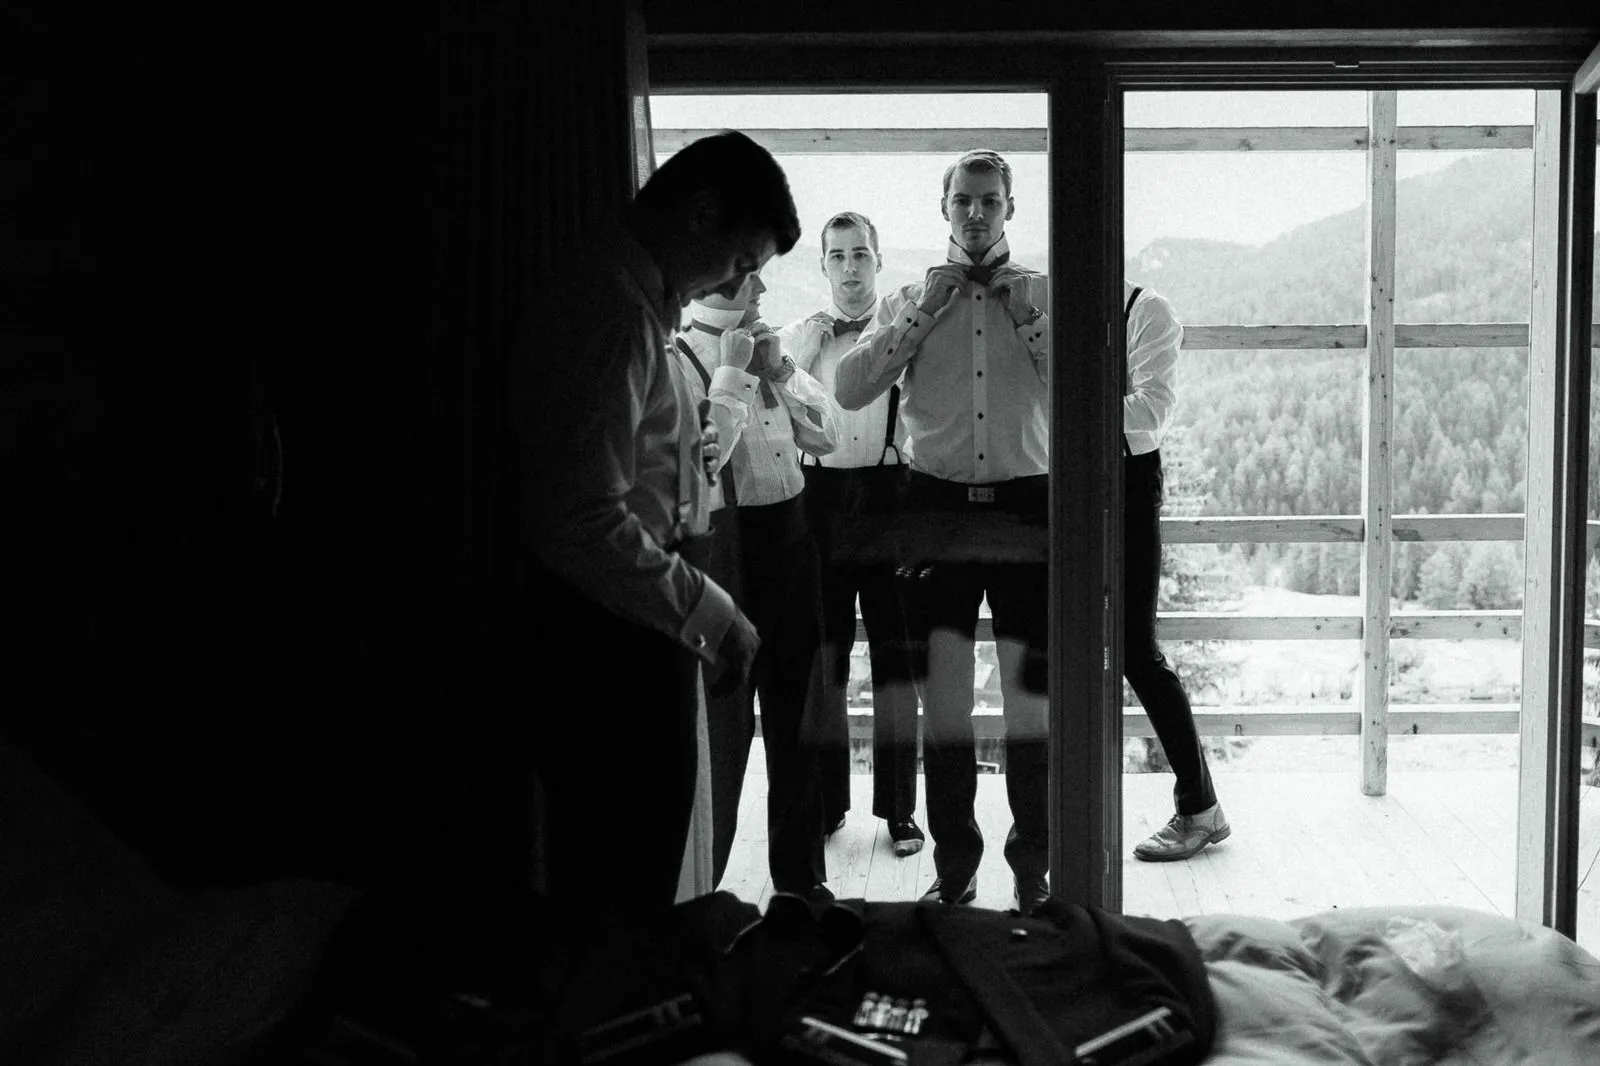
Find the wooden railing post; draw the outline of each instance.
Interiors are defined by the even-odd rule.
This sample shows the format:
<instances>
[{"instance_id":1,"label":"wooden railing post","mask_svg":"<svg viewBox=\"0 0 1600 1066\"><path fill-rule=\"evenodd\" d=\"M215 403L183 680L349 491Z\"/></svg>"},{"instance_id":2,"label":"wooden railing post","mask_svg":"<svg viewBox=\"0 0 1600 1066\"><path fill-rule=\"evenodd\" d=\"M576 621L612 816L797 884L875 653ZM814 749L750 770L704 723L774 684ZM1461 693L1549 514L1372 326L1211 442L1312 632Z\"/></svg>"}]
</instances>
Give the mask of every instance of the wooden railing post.
<instances>
[{"instance_id":1,"label":"wooden railing post","mask_svg":"<svg viewBox=\"0 0 1600 1066\"><path fill-rule=\"evenodd\" d=\"M1384 795L1387 785L1387 736L1392 524L1392 456L1396 199L1397 100L1395 90L1369 91L1369 127L1367 213L1368 296L1366 318L1367 339L1363 423L1363 534L1361 576L1364 617L1357 701L1361 707L1362 789L1366 795Z\"/></svg>"}]
</instances>

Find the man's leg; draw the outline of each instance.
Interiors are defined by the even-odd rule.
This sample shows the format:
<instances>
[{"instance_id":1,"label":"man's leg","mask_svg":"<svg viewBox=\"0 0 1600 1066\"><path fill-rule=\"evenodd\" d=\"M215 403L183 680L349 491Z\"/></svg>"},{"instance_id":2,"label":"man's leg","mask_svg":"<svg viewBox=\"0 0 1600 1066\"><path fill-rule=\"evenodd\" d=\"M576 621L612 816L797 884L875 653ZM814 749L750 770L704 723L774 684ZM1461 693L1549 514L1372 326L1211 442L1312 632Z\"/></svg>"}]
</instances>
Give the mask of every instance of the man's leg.
<instances>
[{"instance_id":1,"label":"man's leg","mask_svg":"<svg viewBox=\"0 0 1600 1066\"><path fill-rule=\"evenodd\" d=\"M673 905L689 824L697 766L696 723L698 659L667 637L625 622L572 591L570 595L544 601L545 608L562 614L564 630L608 649L629 666L606 676L603 707L546 725L534 711L547 705L571 710L597 698L576 651L578 640L556 640L545 690L530 694L529 735L543 784L549 887L551 896L578 908L664 908ZM601 765L584 758L589 750L603 753Z\"/></svg>"},{"instance_id":2,"label":"man's leg","mask_svg":"<svg viewBox=\"0 0 1600 1066\"><path fill-rule=\"evenodd\" d=\"M861 613L868 639L873 690L873 762L874 770L873 813L894 825L911 819L916 807L917 735L918 701L914 684L911 651L893 567L887 564L870 564L857 568Z\"/></svg>"},{"instance_id":3,"label":"man's leg","mask_svg":"<svg viewBox=\"0 0 1600 1066\"><path fill-rule=\"evenodd\" d=\"M770 556L763 558L759 578L752 574L751 600L761 617L762 653L771 657L759 683L761 721L768 776L768 826L769 862L775 890L804 893L827 880L823 841L822 791L818 779L819 756L830 735L828 724L815 720L820 703L822 635L820 569L814 538L804 532L787 542L774 540Z\"/></svg>"},{"instance_id":4,"label":"man's leg","mask_svg":"<svg viewBox=\"0 0 1600 1066\"><path fill-rule=\"evenodd\" d=\"M754 730L753 687L748 680L731 693L717 697L707 696L707 723L712 801L713 865L713 883L720 884L730 858L736 834L738 814ZM762 653L757 652L757 668Z\"/></svg>"},{"instance_id":5,"label":"man's leg","mask_svg":"<svg viewBox=\"0 0 1600 1066\"><path fill-rule=\"evenodd\" d=\"M948 899L963 891L978 869L984 845L975 817L976 762L972 724L974 680L973 646L979 605L983 592L979 567L965 562L907 566L899 577L912 641L925 641L927 670L924 691L924 759L928 824L934 842L935 867Z\"/></svg>"},{"instance_id":6,"label":"man's leg","mask_svg":"<svg viewBox=\"0 0 1600 1066\"><path fill-rule=\"evenodd\" d=\"M1156 634L1158 594L1161 563L1160 515L1163 491L1159 452L1127 459L1124 556L1124 673L1146 714L1177 777L1174 792L1177 813L1194 815L1215 805L1217 800L1189 701L1183 685L1161 651Z\"/></svg>"},{"instance_id":7,"label":"man's leg","mask_svg":"<svg viewBox=\"0 0 1600 1066\"><path fill-rule=\"evenodd\" d=\"M763 665L764 646L757 654L750 677L734 691L718 696L711 696L709 678L706 702L710 782L712 797L713 883L720 883L726 870L736 834L738 813L754 729L754 678ZM737 509L725 509L712 513L713 530L709 548L708 575L724 588L747 615L743 556Z\"/></svg>"},{"instance_id":8,"label":"man's leg","mask_svg":"<svg viewBox=\"0 0 1600 1066\"><path fill-rule=\"evenodd\" d=\"M986 586L995 632L1006 725L1006 789L1014 822L1005 847L1006 858L1019 880L1043 878L1049 870L1048 783L1047 604L1048 566L1035 563L993 563L985 565Z\"/></svg>"},{"instance_id":9,"label":"man's leg","mask_svg":"<svg viewBox=\"0 0 1600 1066\"><path fill-rule=\"evenodd\" d=\"M849 472L806 465L804 498L807 522L813 534L819 557L823 639L818 709L813 713L824 732L818 759L824 825L830 829L839 823L850 808L851 749L848 728L848 686L851 656L856 634L856 569L833 559L841 482Z\"/></svg>"}]
</instances>

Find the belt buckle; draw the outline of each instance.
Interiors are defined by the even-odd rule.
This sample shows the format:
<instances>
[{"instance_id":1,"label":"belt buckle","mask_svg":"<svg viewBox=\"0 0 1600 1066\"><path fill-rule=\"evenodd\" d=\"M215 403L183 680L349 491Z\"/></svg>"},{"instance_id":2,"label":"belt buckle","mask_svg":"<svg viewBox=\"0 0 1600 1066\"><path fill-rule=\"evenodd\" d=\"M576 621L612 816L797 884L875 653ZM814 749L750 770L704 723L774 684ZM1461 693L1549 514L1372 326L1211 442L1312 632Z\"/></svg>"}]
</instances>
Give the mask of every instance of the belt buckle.
<instances>
[{"instance_id":1,"label":"belt buckle","mask_svg":"<svg viewBox=\"0 0 1600 1066\"><path fill-rule=\"evenodd\" d=\"M980 485L976 486L969 486L967 490L967 499L969 503L976 503L991 504L995 502L995 488L990 485Z\"/></svg>"}]
</instances>

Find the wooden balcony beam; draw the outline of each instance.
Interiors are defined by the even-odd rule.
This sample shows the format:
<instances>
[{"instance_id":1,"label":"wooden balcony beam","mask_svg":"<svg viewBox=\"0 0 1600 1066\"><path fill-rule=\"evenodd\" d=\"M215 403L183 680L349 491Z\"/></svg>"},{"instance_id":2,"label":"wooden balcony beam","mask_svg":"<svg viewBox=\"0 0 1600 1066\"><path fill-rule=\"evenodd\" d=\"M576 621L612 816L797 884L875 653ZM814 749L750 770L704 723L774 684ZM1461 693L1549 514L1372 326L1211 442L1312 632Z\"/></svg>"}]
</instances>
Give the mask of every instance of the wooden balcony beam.
<instances>
[{"instance_id":1,"label":"wooden balcony beam","mask_svg":"<svg viewBox=\"0 0 1600 1066\"><path fill-rule=\"evenodd\" d=\"M969 128L812 127L808 128L750 128L743 131L776 155L859 154L957 154L980 144L1005 154L1044 154L1047 150L1047 135L1043 127ZM1365 126L1343 127L1129 127L1122 133L1126 153L1244 152L1314 152L1367 151L1370 141ZM1402 151L1453 151L1530 149L1534 132L1532 125L1426 125L1398 127L1397 148ZM659 128L652 131L657 156L670 155L696 139L718 132L714 129Z\"/></svg>"}]
</instances>

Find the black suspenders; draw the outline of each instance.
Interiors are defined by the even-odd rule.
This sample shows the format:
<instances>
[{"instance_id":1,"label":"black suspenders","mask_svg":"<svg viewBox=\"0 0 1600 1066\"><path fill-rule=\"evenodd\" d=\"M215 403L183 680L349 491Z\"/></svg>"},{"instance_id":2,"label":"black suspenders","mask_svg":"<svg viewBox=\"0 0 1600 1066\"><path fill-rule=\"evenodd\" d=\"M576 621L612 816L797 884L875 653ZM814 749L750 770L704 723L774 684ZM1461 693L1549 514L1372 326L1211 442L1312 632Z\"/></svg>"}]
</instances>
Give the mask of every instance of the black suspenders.
<instances>
[{"instance_id":1,"label":"black suspenders","mask_svg":"<svg viewBox=\"0 0 1600 1066\"><path fill-rule=\"evenodd\" d=\"M711 390L711 377L682 336L677 336L674 341L679 352L696 372L702 381L708 398ZM725 476L720 478L723 488L725 504L730 507L737 507L737 496L731 454L722 469Z\"/></svg>"},{"instance_id":2,"label":"black suspenders","mask_svg":"<svg viewBox=\"0 0 1600 1066\"><path fill-rule=\"evenodd\" d=\"M900 389L897 383L890 389L883 448L880 453L879 466L886 465L887 452L894 449L898 462L903 462L903 457L894 442L895 427L897 420Z\"/></svg>"}]
</instances>

